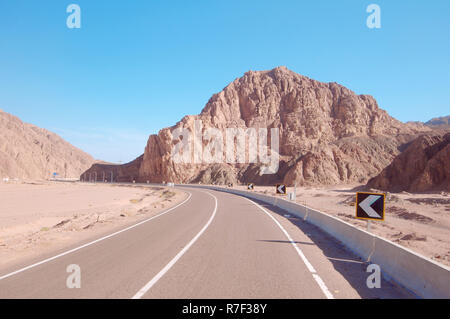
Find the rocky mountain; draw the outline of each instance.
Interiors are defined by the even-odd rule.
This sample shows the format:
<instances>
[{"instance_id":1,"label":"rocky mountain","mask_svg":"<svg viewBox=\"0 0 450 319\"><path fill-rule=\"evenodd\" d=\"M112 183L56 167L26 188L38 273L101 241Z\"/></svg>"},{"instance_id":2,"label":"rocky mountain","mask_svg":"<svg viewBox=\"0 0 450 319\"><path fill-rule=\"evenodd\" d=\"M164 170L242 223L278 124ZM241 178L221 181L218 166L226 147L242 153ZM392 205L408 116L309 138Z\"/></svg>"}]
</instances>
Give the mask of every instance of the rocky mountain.
<instances>
[{"instance_id":1,"label":"rocky mountain","mask_svg":"<svg viewBox=\"0 0 450 319\"><path fill-rule=\"evenodd\" d=\"M87 170L80 176L80 180L88 182L88 181L125 182L131 182L137 180L139 176L139 169L142 163L143 155L130 162L122 165L103 162L99 162L95 163Z\"/></svg>"},{"instance_id":2,"label":"rocky mountain","mask_svg":"<svg viewBox=\"0 0 450 319\"><path fill-rule=\"evenodd\" d=\"M431 130L420 124L405 124L391 117L383 110L379 108L374 98L367 95L358 95L338 83L322 83L293 72L284 67L279 67L269 71L248 72L242 77L235 80L222 91L211 98L199 116L185 116L176 126L161 130L158 135L150 136L139 173L140 178L156 181L195 182L212 183L219 178L220 182L254 182L260 184L271 184L277 182L283 182L287 184L309 185L363 182L376 175L398 155L403 145L415 137L419 133ZM279 132L279 147L280 163L278 171L274 174L260 174L264 165L260 163L246 164L178 164L173 161L171 153L175 143L181 141L171 133L177 129L186 128L194 132L195 121L201 120L204 129L211 127L217 128L226 136L226 129L231 127L244 128L277 128Z\"/></svg>"},{"instance_id":3,"label":"rocky mountain","mask_svg":"<svg viewBox=\"0 0 450 319\"><path fill-rule=\"evenodd\" d=\"M422 133L433 131L421 123L403 123L389 116L387 112L379 108L375 99L367 95L358 95L338 83L323 83L295 73L284 67L278 67L268 71L249 71L212 97L199 115L185 117L173 127L163 129L156 135L150 135L139 169L138 181L162 182L167 181L189 183L208 183L251 182L268 185L278 182L301 185L333 184L358 182L364 183L384 169L404 148L406 144ZM257 135L257 140L247 139L244 160L238 156L236 149L240 138L247 132L250 137L254 136L247 129ZM276 169L267 175L268 164L265 154L278 160ZM272 129L276 129L279 137L279 148L266 152L263 145L275 145L276 134L272 136ZM222 160L215 161L205 160L204 154L222 154ZM180 163L173 155L176 149L186 151L178 152L185 161ZM234 136L228 132L229 128L242 129L241 134ZM213 141L223 141L222 147L209 147ZM251 149L257 149L258 157L250 157ZM259 129L267 129L267 135L259 135ZM231 143L230 160L226 149ZM132 174L123 173L124 178L130 179ZM179 132L190 132L185 137Z\"/></svg>"},{"instance_id":4,"label":"rocky mountain","mask_svg":"<svg viewBox=\"0 0 450 319\"><path fill-rule=\"evenodd\" d=\"M368 182L367 186L378 189L396 192L401 191L415 192L438 191L450 191L450 132L448 133L435 133L422 135L409 144L409 146L399 155L394 159L392 163L388 166L377 176L373 178Z\"/></svg>"},{"instance_id":5,"label":"rocky mountain","mask_svg":"<svg viewBox=\"0 0 450 319\"><path fill-rule=\"evenodd\" d=\"M76 148L57 135L44 129L38 127L27 123L23 123L19 118L0 110L0 177L14 179L14 178L35 180L49 179L54 172L58 173L60 177L74 178L78 178L82 172L91 166L94 160L91 156Z\"/></svg>"},{"instance_id":6,"label":"rocky mountain","mask_svg":"<svg viewBox=\"0 0 450 319\"><path fill-rule=\"evenodd\" d=\"M425 125L434 129L437 129L450 130L450 116L444 116L446 117L442 117L434 118L429 121L425 123Z\"/></svg>"}]
</instances>

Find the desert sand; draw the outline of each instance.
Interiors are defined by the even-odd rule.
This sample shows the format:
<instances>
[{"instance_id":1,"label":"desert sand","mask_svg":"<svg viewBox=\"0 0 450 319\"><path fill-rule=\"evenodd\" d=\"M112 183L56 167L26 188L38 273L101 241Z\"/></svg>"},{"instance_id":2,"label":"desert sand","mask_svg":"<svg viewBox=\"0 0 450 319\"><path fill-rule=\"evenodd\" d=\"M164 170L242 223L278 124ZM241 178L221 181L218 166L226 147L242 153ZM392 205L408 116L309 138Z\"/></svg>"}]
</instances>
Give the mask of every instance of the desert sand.
<instances>
[{"instance_id":1,"label":"desert sand","mask_svg":"<svg viewBox=\"0 0 450 319\"><path fill-rule=\"evenodd\" d=\"M412 250L424 256L446 265L450 265L450 196L447 192L416 194L403 192L399 193L387 193L386 204L385 221L371 221L371 232L384 238L388 239ZM363 229L367 229L367 221L355 219L355 188L362 185L350 185L319 187L297 187L296 202L339 218L356 226ZM255 191L274 196L283 196L275 194L275 187L255 186ZM234 186L238 189L246 191L247 186ZM288 188L288 192L292 192L294 188Z\"/></svg>"},{"instance_id":2,"label":"desert sand","mask_svg":"<svg viewBox=\"0 0 450 319\"><path fill-rule=\"evenodd\" d=\"M95 239L106 233L152 216L182 201L187 197L186 193L172 188L135 185L106 184L102 183L93 184L53 182L0 183L0 269L7 266L67 247L89 239Z\"/></svg>"}]
</instances>

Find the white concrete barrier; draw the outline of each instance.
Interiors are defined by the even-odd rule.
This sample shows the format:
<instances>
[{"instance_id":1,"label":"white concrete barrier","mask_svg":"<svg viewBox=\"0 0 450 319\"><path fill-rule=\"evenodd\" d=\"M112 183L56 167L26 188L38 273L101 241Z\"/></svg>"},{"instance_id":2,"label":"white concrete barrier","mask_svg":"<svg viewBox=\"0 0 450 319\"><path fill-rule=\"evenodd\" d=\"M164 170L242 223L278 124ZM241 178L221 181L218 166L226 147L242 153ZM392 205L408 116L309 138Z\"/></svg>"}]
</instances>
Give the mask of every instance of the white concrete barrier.
<instances>
[{"instance_id":1,"label":"white concrete barrier","mask_svg":"<svg viewBox=\"0 0 450 319\"><path fill-rule=\"evenodd\" d=\"M249 191L244 191L215 186L199 185L178 185L182 186L197 187L227 192L257 200L276 206L318 227L339 241L364 260L379 265L385 278L395 282L422 298L450 298L450 268L385 239L367 232L333 216L327 214L287 200Z\"/></svg>"}]
</instances>

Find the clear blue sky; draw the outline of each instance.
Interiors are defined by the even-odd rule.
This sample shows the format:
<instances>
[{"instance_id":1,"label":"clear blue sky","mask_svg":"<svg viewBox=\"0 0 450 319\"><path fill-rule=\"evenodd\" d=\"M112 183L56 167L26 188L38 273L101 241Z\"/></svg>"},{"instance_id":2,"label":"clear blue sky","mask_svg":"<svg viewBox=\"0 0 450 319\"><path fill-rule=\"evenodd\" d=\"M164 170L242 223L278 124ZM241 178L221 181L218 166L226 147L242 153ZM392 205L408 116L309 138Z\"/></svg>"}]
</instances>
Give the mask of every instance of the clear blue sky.
<instances>
[{"instance_id":1,"label":"clear blue sky","mask_svg":"<svg viewBox=\"0 0 450 319\"><path fill-rule=\"evenodd\" d=\"M116 162L130 160L143 153L148 136L164 127L173 125L185 115L199 113L211 96L248 70L266 70L282 64L296 72L324 82L339 82L357 93L374 95L383 109L401 121L425 121L437 116L450 115L450 1L380 0L305 1L227 0L158 1L42 0L37 1L1 0L0 5L0 109L18 116L23 120L56 132L73 144L92 154L96 158ZM66 6L76 2L81 8L81 29L68 29L66 25ZM369 29L366 25L366 7L373 2L381 7L381 29Z\"/></svg>"}]
</instances>

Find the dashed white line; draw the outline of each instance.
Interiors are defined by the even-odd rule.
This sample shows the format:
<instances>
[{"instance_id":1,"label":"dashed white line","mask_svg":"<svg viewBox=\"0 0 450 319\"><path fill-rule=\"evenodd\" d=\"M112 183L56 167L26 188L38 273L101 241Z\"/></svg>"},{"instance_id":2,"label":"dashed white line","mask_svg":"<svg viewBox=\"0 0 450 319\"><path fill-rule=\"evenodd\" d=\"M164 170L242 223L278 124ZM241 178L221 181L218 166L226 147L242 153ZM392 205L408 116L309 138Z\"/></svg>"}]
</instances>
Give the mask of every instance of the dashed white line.
<instances>
[{"instance_id":1,"label":"dashed white line","mask_svg":"<svg viewBox=\"0 0 450 319\"><path fill-rule=\"evenodd\" d=\"M296 251L310 272L322 291L328 299L335 299L325 284L312 265L308 260L302 251L295 242L289 234L284 228L268 211L258 204L251 200L245 197L242 197L255 205L271 218L283 232Z\"/></svg>"},{"instance_id":2,"label":"dashed white line","mask_svg":"<svg viewBox=\"0 0 450 319\"><path fill-rule=\"evenodd\" d=\"M41 261L20 269L5 275L0 276L0 280L2 280L17 274L38 266L51 261L79 250L83 248L87 247L104 240L112 237L141 225L161 216L168 213L182 205L188 201L189 201L192 196L192 193L187 192L189 195L187 199L175 206L157 215L121 230L108 235L75 248L62 253L57 255Z\"/></svg>"},{"instance_id":3,"label":"dashed white line","mask_svg":"<svg viewBox=\"0 0 450 319\"><path fill-rule=\"evenodd\" d=\"M209 192L205 192L214 198L215 202L215 206L213 212L211 216L207 222L199 232L169 263L158 273L143 287L131 298L133 299L139 299L153 287L171 268L189 249L191 247L210 225L216 214L218 205L218 201L216 197Z\"/></svg>"}]
</instances>

